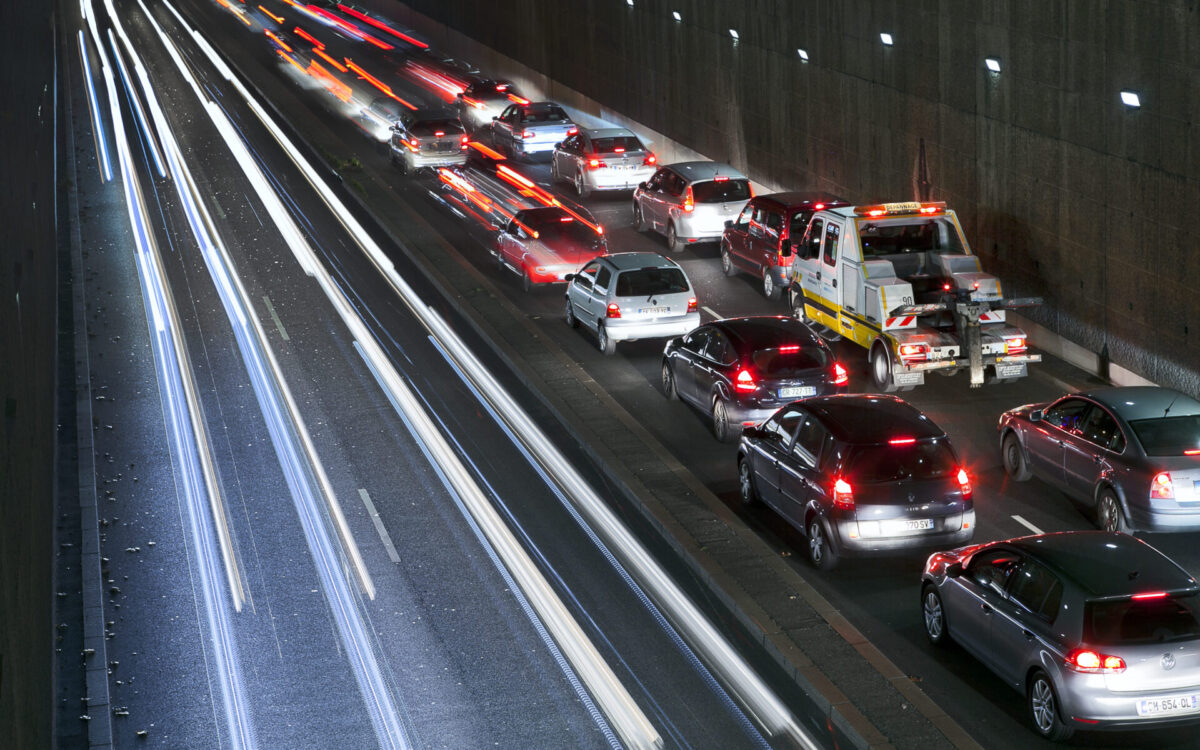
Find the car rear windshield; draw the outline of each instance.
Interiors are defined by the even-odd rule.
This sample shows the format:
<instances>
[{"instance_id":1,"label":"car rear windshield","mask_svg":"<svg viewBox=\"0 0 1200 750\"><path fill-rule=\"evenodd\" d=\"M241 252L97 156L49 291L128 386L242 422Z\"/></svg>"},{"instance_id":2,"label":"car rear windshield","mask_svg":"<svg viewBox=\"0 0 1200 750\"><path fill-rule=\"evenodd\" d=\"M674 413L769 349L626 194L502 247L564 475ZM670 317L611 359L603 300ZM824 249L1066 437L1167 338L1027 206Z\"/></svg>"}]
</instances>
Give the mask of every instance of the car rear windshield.
<instances>
[{"instance_id":1,"label":"car rear windshield","mask_svg":"<svg viewBox=\"0 0 1200 750\"><path fill-rule=\"evenodd\" d=\"M618 276L615 295L625 297L647 297L658 294L677 293L688 292L690 288L687 279L680 268L642 268L623 272Z\"/></svg>"},{"instance_id":2,"label":"car rear windshield","mask_svg":"<svg viewBox=\"0 0 1200 750\"><path fill-rule=\"evenodd\" d=\"M543 242L551 245L560 244L572 244L583 247L597 247L603 243L603 237L589 227L577 221L563 222L555 220L537 225L533 227L538 233L539 239Z\"/></svg>"},{"instance_id":3,"label":"car rear windshield","mask_svg":"<svg viewBox=\"0 0 1200 750\"><path fill-rule=\"evenodd\" d=\"M614 137L598 138L593 141L595 153L600 154L607 154L640 151L643 147L639 140L633 136L618 136Z\"/></svg>"},{"instance_id":4,"label":"car rear windshield","mask_svg":"<svg viewBox=\"0 0 1200 750\"><path fill-rule=\"evenodd\" d=\"M429 137L434 136L437 132L441 132L445 135L461 135L464 131L463 127L459 121L455 119L447 119L443 120L425 120L414 123L410 129L410 132L417 137Z\"/></svg>"},{"instance_id":5,"label":"car rear windshield","mask_svg":"<svg viewBox=\"0 0 1200 750\"><path fill-rule=\"evenodd\" d=\"M957 469L954 455L947 440L936 439L911 443L857 446L852 449L847 459L844 472L853 482L891 482L910 479L919 480L942 478L953 474Z\"/></svg>"},{"instance_id":6,"label":"car rear windshield","mask_svg":"<svg viewBox=\"0 0 1200 750\"><path fill-rule=\"evenodd\" d=\"M1187 415L1183 416L1139 420L1131 421L1130 424L1147 454L1153 456L1181 456L1185 451L1200 449L1200 415Z\"/></svg>"},{"instance_id":7,"label":"car rear windshield","mask_svg":"<svg viewBox=\"0 0 1200 750\"><path fill-rule=\"evenodd\" d=\"M569 119L565 111L556 105L543 105L531 105L525 108L524 121L531 123L550 122L563 121Z\"/></svg>"},{"instance_id":8,"label":"car rear windshield","mask_svg":"<svg viewBox=\"0 0 1200 750\"><path fill-rule=\"evenodd\" d=\"M708 203L718 203L748 200L752 197L748 180L742 179L730 179L726 180L717 180L693 183L692 188L694 202L699 204Z\"/></svg>"},{"instance_id":9,"label":"car rear windshield","mask_svg":"<svg viewBox=\"0 0 1200 750\"><path fill-rule=\"evenodd\" d=\"M905 218L879 221L861 224L859 234L864 260L890 255L928 251L932 251L936 254L966 254L955 224L946 218Z\"/></svg>"},{"instance_id":10,"label":"car rear windshield","mask_svg":"<svg viewBox=\"0 0 1200 750\"><path fill-rule=\"evenodd\" d=\"M1085 603L1084 618L1085 627L1084 638L1088 643L1099 645L1126 645L1168 642L1200 638L1200 598L1195 593L1139 600L1095 601Z\"/></svg>"},{"instance_id":11,"label":"car rear windshield","mask_svg":"<svg viewBox=\"0 0 1200 750\"><path fill-rule=\"evenodd\" d=\"M755 352L751 358L755 368L764 379L785 379L803 377L825 369L829 366L829 354L817 345L793 349L789 346L782 350L778 348L761 349Z\"/></svg>"}]
</instances>

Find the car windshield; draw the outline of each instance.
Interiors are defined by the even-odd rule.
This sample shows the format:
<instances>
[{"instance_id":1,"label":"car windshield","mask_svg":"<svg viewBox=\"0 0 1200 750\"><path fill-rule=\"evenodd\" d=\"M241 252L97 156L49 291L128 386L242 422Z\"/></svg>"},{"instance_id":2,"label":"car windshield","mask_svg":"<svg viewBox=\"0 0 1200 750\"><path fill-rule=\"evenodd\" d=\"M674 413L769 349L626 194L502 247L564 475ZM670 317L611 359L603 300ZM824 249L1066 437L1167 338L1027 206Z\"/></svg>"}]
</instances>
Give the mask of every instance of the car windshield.
<instances>
[{"instance_id":1,"label":"car windshield","mask_svg":"<svg viewBox=\"0 0 1200 750\"><path fill-rule=\"evenodd\" d=\"M626 297L647 297L658 294L687 292L690 288L686 278L681 269L669 267L646 268L624 271L618 277L616 287L616 295Z\"/></svg>"},{"instance_id":2,"label":"car windshield","mask_svg":"<svg viewBox=\"0 0 1200 750\"><path fill-rule=\"evenodd\" d=\"M726 179L700 182L692 184L693 199L695 203L719 203L749 200L752 197L748 180L741 179Z\"/></svg>"},{"instance_id":3,"label":"car windshield","mask_svg":"<svg viewBox=\"0 0 1200 750\"><path fill-rule=\"evenodd\" d=\"M615 137L596 138L593 142L595 153L600 154L607 154L639 151L643 149L642 145L636 137L632 136L617 136Z\"/></svg>"},{"instance_id":4,"label":"car windshield","mask_svg":"<svg viewBox=\"0 0 1200 750\"><path fill-rule=\"evenodd\" d=\"M524 121L528 123L555 122L568 120L568 116L559 106L551 104L539 104L525 107Z\"/></svg>"},{"instance_id":5,"label":"car windshield","mask_svg":"<svg viewBox=\"0 0 1200 750\"><path fill-rule=\"evenodd\" d=\"M1148 419L1131 421L1130 424L1148 456L1178 456L1185 455L1185 451L1194 451L1200 449L1200 415L1186 415L1184 416Z\"/></svg>"},{"instance_id":6,"label":"car windshield","mask_svg":"<svg viewBox=\"0 0 1200 750\"><path fill-rule=\"evenodd\" d=\"M1095 645L1125 645L1170 642L1200 638L1200 597L1193 593L1173 596L1138 600L1095 601L1085 602L1084 619L1085 627L1084 640Z\"/></svg>"},{"instance_id":7,"label":"car windshield","mask_svg":"<svg viewBox=\"0 0 1200 750\"><path fill-rule=\"evenodd\" d=\"M757 350L751 358L755 368L764 379L787 379L810 375L815 370L823 370L829 366L829 357L827 352L818 346L798 347L786 346L781 348L770 348Z\"/></svg>"},{"instance_id":8,"label":"car windshield","mask_svg":"<svg viewBox=\"0 0 1200 750\"><path fill-rule=\"evenodd\" d=\"M934 218L905 218L879 221L861 224L859 234L864 260L884 256L916 252L931 251L938 255L947 254L967 254L955 224L945 217Z\"/></svg>"},{"instance_id":9,"label":"car windshield","mask_svg":"<svg viewBox=\"0 0 1200 750\"><path fill-rule=\"evenodd\" d=\"M433 120L424 120L414 123L410 128L410 132L414 135L420 137L425 137L434 136L438 131L446 135L459 135L464 132L461 123L456 119L435 119Z\"/></svg>"},{"instance_id":10,"label":"car windshield","mask_svg":"<svg viewBox=\"0 0 1200 750\"><path fill-rule=\"evenodd\" d=\"M865 483L880 482L891 482L909 479L920 480L941 478L951 475L958 468L947 440L937 439L910 443L861 446L852 449L846 463L845 473L852 481Z\"/></svg>"},{"instance_id":11,"label":"car windshield","mask_svg":"<svg viewBox=\"0 0 1200 750\"><path fill-rule=\"evenodd\" d=\"M532 226L538 233L538 238L545 244L571 244L588 247L595 247L603 243L603 237L589 227L577 221L564 222L556 220Z\"/></svg>"}]
</instances>

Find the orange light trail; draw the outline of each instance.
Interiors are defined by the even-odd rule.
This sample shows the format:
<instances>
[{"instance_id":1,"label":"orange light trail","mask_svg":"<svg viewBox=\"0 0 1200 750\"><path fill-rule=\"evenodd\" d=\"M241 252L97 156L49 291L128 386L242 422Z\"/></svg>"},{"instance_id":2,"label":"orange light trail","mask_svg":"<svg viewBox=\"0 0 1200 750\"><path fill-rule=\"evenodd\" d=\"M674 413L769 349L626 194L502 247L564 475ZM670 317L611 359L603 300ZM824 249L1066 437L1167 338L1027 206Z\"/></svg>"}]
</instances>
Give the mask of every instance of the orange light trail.
<instances>
[{"instance_id":1,"label":"orange light trail","mask_svg":"<svg viewBox=\"0 0 1200 750\"><path fill-rule=\"evenodd\" d=\"M469 141L468 145L491 159L498 161L504 161L505 157L500 153L481 143L476 141Z\"/></svg>"},{"instance_id":2,"label":"orange light trail","mask_svg":"<svg viewBox=\"0 0 1200 750\"><path fill-rule=\"evenodd\" d=\"M564 205L550 193L536 184L528 178L502 164L497 166L497 176L519 188L518 192L534 199L549 207L559 207L569 215L591 228L599 234L603 234L603 228L589 220L570 208Z\"/></svg>"},{"instance_id":3,"label":"orange light trail","mask_svg":"<svg viewBox=\"0 0 1200 750\"><path fill-rule=\"evenodd\" d=\"M266 36L267 36L273 40L281 47L288 52L293 52L292 48L270 30L264 30Z\"/></svg>"},{"instance_id":4,"label":"orange light trail","mask_svg":"<svg viewBox=\"0 0 1200 750\"><path fill-rule=\"evenodd\" d=\"M405 70L411 75L427 83L445 95L447 101L452 101L465 90L465 85L461 82L421 64L409 61Z\"/></svg>"},{"instance_id":5,"label":"orange light trail","mask_svg":"<svg viewBox=\"0 0 1200 750\"><path fill-rule=\"evenodd\" d=\"M281 49L277 49L276 52L300 71L306 73L307 73L304 67L300 65L297 61L286 52Z\"/></svg>"},{"instance_id":6,"label":"orange light trail","mask_svg":"<svg viewBox=\"0 0 1200 750\"><path fill-rule=\"evenodd\" d=\"M258 8L265 13L268 17L272 18L275 22L281 24L284 22L284 17L275 15L260 4Z\"/></svg>"},{"instance_id":7,"label":"orange light trail","mask_svg":"<svg viewBox=\"0 0 1200 750\"><path fill-rule=\"evenodd\" d=\"M333 66L340 72L344 73L348 71L346 67L327 54L323 49L318 47L313 49L313 52L324 59Z\"/></svg>"},{"instance_id":8,"label":"orange light trail","mask_svg":"<svg viewBox=\"0 0 1200 750\"><path fill-rule=\"evenodd\" d=\"M352 92L349 86L338 80L328 71L316 61L310 61L308 72L310 76L322 82L330 93L341 101L348 103L351 98Z\"/></svg>"},{"instance_id":9,"label":"orange light trail","mask_svg":"<svg viewBox=\"0 0 1200 750\"><path fill-rule=\"evenodd\" d=\"M398 96L385 84L364 70L359 66L348 58L345 58L345 64L347 68L356 72L365 80L373 85L386 95L405 105L410 109L415 111L419 108Z\"/></svg>"},{"instance_id":10,"label":"orange light trail","mask_svg":"<svg viewBox=\"0 0 1200 750\"><path fill-rule=\"evenodd\" d=\"M310 12L319 15L333 23L343 30L361 40L385 50L395 49L392 45L386 43L368 34L352 24L342 19L330 12L310 4L305 7Z\"/></svg>"},{"instance_id":11,"label":"orange light trail","mask_svg":"<svg viewBox=\"0 0 1200 750\"><path fill-rule=\"evenodd\" d=\"M402 33L379 21L343 4L339 4L338 9L347 14L379 29L387 32L401 39L422 49L428 49L429 45Z\"/></svg>"},{"instance_id":12,"label":"orange light trail","mask_svg":"<svg viewBox=\"0 0 1200 750\"><path fill-rule=\"evenodd\" d=\"M305 39L314 45L317 49L323 49L325 45L303 29L297 26L294 30L297 35Z\"/></svg>"}]
</instances>

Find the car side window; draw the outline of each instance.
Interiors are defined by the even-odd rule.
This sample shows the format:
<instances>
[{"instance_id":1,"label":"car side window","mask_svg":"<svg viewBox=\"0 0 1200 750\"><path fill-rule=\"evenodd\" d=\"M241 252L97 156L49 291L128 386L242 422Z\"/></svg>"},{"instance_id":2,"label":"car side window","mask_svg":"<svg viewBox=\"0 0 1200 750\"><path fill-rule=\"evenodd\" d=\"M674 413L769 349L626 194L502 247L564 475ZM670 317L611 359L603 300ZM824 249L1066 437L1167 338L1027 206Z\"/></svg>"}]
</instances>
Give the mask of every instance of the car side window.
<instances>
[{"instance_id":1,"label":"car side window","mask_svg":"<svg viewBox=\"0 0 1200 750\"><path fill-rule=\"evenodd\" d=\"M743 209L733 224L744 231L750 224L752 216L754 212L754 208L751 204L747 204Z\"/></svg>"},{"instance_id":2,"label":"car side window","mask_svg":"<svg viewBox=\"0 0 1200 750\"><path fill-rule=\"evenodd\" d=\"M1013 572L1020 564L1020 558L1014 551L1004 549L986 551L975 556L969 564L970 578L980 585L993 589L998 592L1003 592Z\"/></svg>"},{"instance_id":3,"label":"car side window","mask_svg":"<svg viewBox=\"0 0 1200 750\"><path fill-rule=\"evenodd\" d=\"M682 195L685 188L685 181L679 175L672 173L668 173L666 183L666 191L672 196L678 197Z\"/></svg>"},{"instance_id":4,"label":"car side window","mask_svg":"<svg viewBox=\"0 0 1200 750\"><path fill-rule=\"evenodd\" d=\"M810 467L816 467L821 454L822 444L825 440L827 432L823 425L810 415L805 421L797 433L796 440L791 453Z\"/></svg>"},{"instance_id":5,"label":"car side window","mask_svg":"<svg viewBox=\"0 0 1200 750\"><path fill-rule=\"evenodd\" d=\"M785 409L768 420L761 429L765 439L773 443L780 448L786 448L791 440L796 428L806 415L802 410L792 407L785 407Z\"/></svg>"},{"instance_id":6,"label":"car side window","mask_svg":"<svg viewBox=\"0 0 1200 750\"><path fill-rule=\"evenodd\" d=\"M1090 403L1078 398L1067 398L1061 400L1046 410L1044 420L1068 432L1077 432L1082 425L1085 414L1090 407Z\"/></svg>"},{"instance_id":7,"label":"car side window","mask_svg":"<svg viewBox=\"0 0 1200 750\"><path fill-rule=\"evenodd\" d=\"M699 354L704 351L705 347L709 340L711 329L704 327L694 330L683 338L682 344L683 348L694 354Z\"/></svg>"},{"instance_id":8,"label":"car side window","mask_svg":"<svg viewBox=\"0 0 1200 750\"><path fill-rule=\"evenodd\" d=\"M601 266L597 274L594 283L595 289L602 291L607 291L611 280L611 270L607 267Z\"/></svg>"},{"instance_id":9,"label":"car side window","mask_svg":"<svg viewBox=\"0 0 1200 750\"><path fill-rule=\"evenodd\" d=\"M593 263L584 268L574 277L573 282L587 289L592 289L597 273L600 268L599 263Z\"/></svg>"},{"instance_id":10,"label":"car side window","mask_svg":"<svg viewBox=\"0 0 1200 750\"><path fill-rule=\"evenodd\" d=\"M1055 619L1061 603L1063 588L1061 581L1043 565L1028 559L1012 576L1010 587L1010 598L1030 612L1051 622Z\"/></svg>"},{"instance_id":11,"label":"car side window","mask_svg":"<svg viewBox=\"0 0 1200 750\"><path fill-rule=\"evenodd\" d=\"M1115 419L1105 409L1097 407L1092 409L1089 413L1081 430L1082 436L1087 440L1102 448L1116 452L1123 452L1125 445L1125 440Z\"/></svg>"},{"instance_id":12,"label":"car side window","mask_svg":"<svg viewBox=\"0 0 1200 750\"><path fill-rule=\"evenodd\" d=\"M821 240L824 230L824 221L821 219L816 219L811 224L805 237L805 242L808 249L808 257L815 259L820 257L820 252Z\"/></svg>"},{"instance_id":13,"label":"car side window","mask_svg":"<svg viewBox=\"0 0 1200 750\"><path fill-rule=\"evenodd\" d=\"M826 228L824 244L824 264L831 266L836 265L838 243L841 228L839 224L829 223Z\"/></svg>"},{"instance_id":14,"label":"car side window","mask_svg":"<svg viewBox=\"0 0 1200 750\"><path fill-rule=\"evenodd\" d=\"M789 226L789 237L796 238L802 237L807 226L812 213L811 211L803 210L793 214Z\"/></svg>"},{"instance_id":15,"label":"car side window","mask_svg":"<svg viewBox=\"0 0 1200 750\"><path fill-rule=\"evenodd\" d=\"M725 335L719 331L713 330L708 342L704 355L709 359L722 364L728 364L734 359L733 352L733 348Z\"/></svg>"},{"instance_id":16,"label":"car side window","mask_svg":"<svg viewBox=\"0 0 1200 750\"><path fill-rule=\"evenodd\" d=\"M772 236L778 237L780 231L783 225L783 215L777 211L766 211L763 219L765 227Z\"/></svg>"}]
</instances>

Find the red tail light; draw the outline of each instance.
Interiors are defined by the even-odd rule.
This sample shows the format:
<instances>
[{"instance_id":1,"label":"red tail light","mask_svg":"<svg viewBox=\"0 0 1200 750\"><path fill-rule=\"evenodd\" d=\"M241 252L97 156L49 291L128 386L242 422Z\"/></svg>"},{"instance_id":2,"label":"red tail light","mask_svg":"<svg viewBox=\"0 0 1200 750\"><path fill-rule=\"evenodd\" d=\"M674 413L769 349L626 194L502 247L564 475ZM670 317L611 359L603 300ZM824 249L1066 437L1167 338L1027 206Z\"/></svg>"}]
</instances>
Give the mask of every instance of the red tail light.
<instances>
[{"instance_id":1,"label":"red tail light","mask_svg":"<svg viewBox=\"0 0 1200 750\"><path fill-rule=\"evenodd\" d=\"M522 132L522 137L527 139L529 138L533 138L536 134L532 131L527 130Z\"/></svg>"},{"instance_id":2,"label":"red tail light","mask_svg":"<svg viewBox=\"0 0 1200 750\"><path fill-rule=\"evenodd\" d=\"M1168 593L1164 591L1159 591L1157 592L1146 592L1132 595L1132 600L1136 601L1162 599L1167 597Z\"/></svg>"},{"instance_id":3,"label":"red tail light","mask_svg":"<svg viewBox=\"0 0 1200 750\"><path fill-rule=\"evenodd\" d=\"M418 138L412 138L408 143L410 150L416 152L420 150L420 144Z\"/></svg>"},{"instance_id":4,"label":"red tail light","mask_svg":"<svg viewBox=\"0 0 1200 750\"><path fill-rule=\"evenodd\" d=\"M684 201L682 205L683 212L692 212L695 205L693 191L691 186L688 186L684 197Z\"/></svg>"},{"instance_id":5,"label":"red tail light","mask_svg":"<svg viewBox=\"0 0 1200 750\"><path fill-rule=\"evenodd\" d=\"M960 468L957 473L957 480L964 499L970 499L972 495L972 489L967 472L962 468Z\"/></svg>"},{"instance_id":6,"label":"red tail light","mask_svg":"<svg viewBox=\"0 0 1200 750\"><path fill-rule=\"evenodd\" d=\"M1150 498L1167 499L1174 499L1173 483L1169 472L1160 472L1152 478L1150 493Z\"/></svg>"},{"instance_id":7,"label":"red tail light","mask_svg":"<svg viewBox=\"0 0 1200 750\"><path fill-rule=\"evenodd\" d=\"M916 443L916 439L912 437L901 437L897 438L893 438L888 441L889 445L897 446L900 445L911 445Z\"/></svg>"},{"instance_id":8,"label":"red tail light","mask_svg":"<svg viewBox=\"0 0 1200 750\"><path fill-rule=\"evenodd\" d=\"M752 375L749 370L743 368L738 371L735 377L734 382L735 389L740 392L752 392L757 389L757 385Z\"/></svg>"},{"instance_id":9,"label":"red tail light","mask_svg":"<svg viewBox=\"0 0 1200 750\"><path fill-rule=\"evenodd\" d=\"M588 159L587 165L589 169L603 168L607 167L606 163L599 159L595 158Z\"/></svg>"},{"instance_id":10,"label":"red tail light","mask_svg":"<svg viewBox=\"0 0 1200 750\"><path fill-rule=\"evenodd\" d=\"M1200 448L1193 449L1186 449L1183 451L1184 455L1189 456L1195 456L1200 455Z\"/></svg>"},{"instance_id":11,"label":"red tail light","mask_svg":"<svg viewBox=\"0 0 1200 750\"><path fill-rule=\"evenodd\" d=\"M800 349L800 345L783 345L777 348L780 353L797 353Z\"/></svg>"},{"instance_id":12,"label":"red tail light","mask_svg":"<svg viewBox=\"0 0 1200 750\"><path fill-rule=\"evenodd\" d=\"M1027 351L1027 342L1025 338L1019 337L1006 339L1006 354L1017 354Z\"/></svg>"},{"instance_id":13,"label":"red tail light","mask_svg":"<svg viewBox=\"0 0 1200 750\"><path fill-rule=\"evenodd\" d=\"M619 306L615 303L611 303L607 306L606 313L606 318L621 318L621 314Z\"/></svg>"},{"instance_id":14,"label":"red tail light","mask_svg":"<svg viewBox=\"0 0 1200 750\"><path fill-rule=\"evenodd\" d=\"M826 205L822 203L818 203L813 206L814 211L819 211L824 209Z\"/></svg>"},{"instance_id":15,"label":"red tail light","mask_svg":"<svg viewBox=\"0 0 1200 750\"><path fill-rule=\"evenodd\" d=\"M698 302L697 298L693 297L688 300L687 313L698 312Z\"/></svg>"},{"instance_id":16,"label":"red tail light","mask_svg":"<svg viewBox=\"0 0 1200 750\"><path fill-rule=\"evenodd\" d=\"M465 145L468 144L469 140L469 136L465 134L461 136L461 143Z\"/></svg>"},{"instance_id":17,"label":"red tail light","mask_svg":"<svg viewBox=\"0 0 1200 750\"><path fill-rule=\"evenodd\" d=\"M899 356L904 363L917 362L926 360L928 355L928 347L924 344L919 343L917 344L901 344L898 349Z\"/></svg>"},{"instance_id":18,"label":"red tail light","mask_svg":"<svg viewBox=\"0 0 1200 750\"><path fill-rule=\"evenodd\" d=\"M847 370L839 363L835 362L833 370L833 385L838 386L843 386L848 384L849 380Z\"/></svg>"},{"instance_id":19,"label":"red tail light","mask_svg":"<svg viewBox=\"0 0 1200 750\"><path fill-rule=\"evenodd\" d=\"M657 162L656 154L650 153L644 158L643 164L649 166L655 165Z\"/></svg>"},{"instance_id":20,"label":"red tail light","mask_svg":"<svg viewBox=\"0 0 1200 750\"><path fill-rule=\"evenodd\" d=\"M833 488L833 502L836 507L849 510L853 509L855 506L852 487L847 481L841 478L836 478Z\"/></svg>"},{"instance_id":21,"label":"red tail light","mask_svg":"<svg viewBox=\"0 0 1200 750\"><path fill-rule=\"evenodd\" d=\"M1066 666L1075 671L1087 673L1120 673L1126 670L1126 664L1122 658L1118 656L1107 655L1088 649L1077 649L1066 656Z\"/></svg>"},{"instance_id":22,"label":"red tail light","mask_svg":"<svg viewBox=\"0 0 1200 750\"><path fill-rule=\"evenodd\" d=\"M435 137L442 137L445 135L444 131L435 131Z\"/></svg>"},{"instance_id":23,"label":"red tail light","mask_svg":"<svg viewBox=\"0 0 1200 750\"><path fill-rule=\"evenodd\" d=\"M615 147L614 149L614 153L623 153L625 152L625 148L623 147Z\"/></svg>"},{"instance_id":24,"label":"red tail light","mask_svg":"<svg viewBox=\"0 0 1200 750\"><path fill-rule=\"evenodd\" d=\"M579 131L577 127L571 127L567 132L567 136L572 136L577 135Z\"/></svg>"},{"instance_id":25,"label":"red tail light","mask_svg":"<svg viewBox=\"0 0 1200 750\"><path fill-rule=\"evenodd\" d=\"M729 180L729 176L715 176L713 179L714 182L725 182Z\"/></svg>"}]
</instances>

